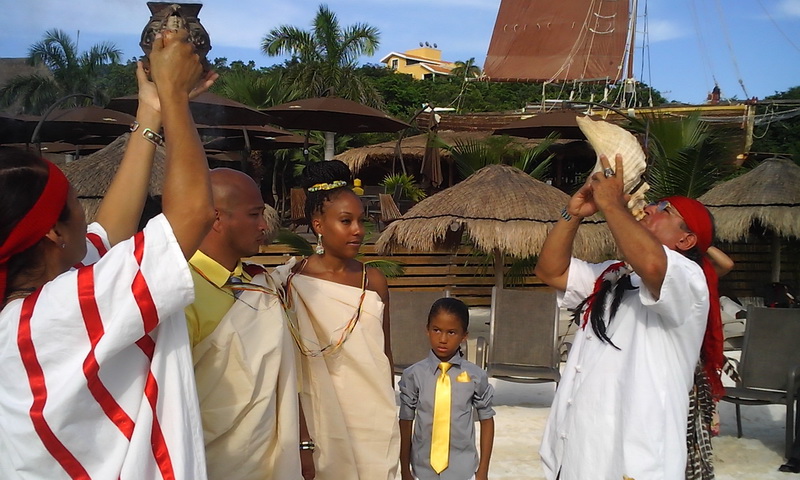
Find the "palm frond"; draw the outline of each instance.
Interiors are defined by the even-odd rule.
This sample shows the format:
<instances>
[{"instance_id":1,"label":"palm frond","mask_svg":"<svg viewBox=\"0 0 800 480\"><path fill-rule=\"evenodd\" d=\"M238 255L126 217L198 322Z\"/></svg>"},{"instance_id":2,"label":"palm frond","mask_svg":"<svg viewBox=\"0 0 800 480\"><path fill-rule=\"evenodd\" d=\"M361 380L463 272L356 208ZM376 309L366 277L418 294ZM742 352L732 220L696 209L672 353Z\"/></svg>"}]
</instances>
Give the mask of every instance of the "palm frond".
<instances>
[{"instance_id":1,"label":"palm frond","mask_svg":"<svg viewBox=\"0 0 800 480\"><path fill-rule=\"evenodd\" d=\"M275 241L289 247L298 255L305 256L309 256L313 254L313 246L304 238L298 234L282 227L277 233Z\"/></svg>"},{"instance_id":2,"label":"palm frond","mask_svg":"<svg viewBox=\"0 0 800 480\"><path fill-rule=\"evenodd\" d=\"M372 260L364 261L364 264L378 269L387 278L392 278L401 276L405 274L405 272L403 264L389 260L376 259Z\"/></svg>"}]
</instances>

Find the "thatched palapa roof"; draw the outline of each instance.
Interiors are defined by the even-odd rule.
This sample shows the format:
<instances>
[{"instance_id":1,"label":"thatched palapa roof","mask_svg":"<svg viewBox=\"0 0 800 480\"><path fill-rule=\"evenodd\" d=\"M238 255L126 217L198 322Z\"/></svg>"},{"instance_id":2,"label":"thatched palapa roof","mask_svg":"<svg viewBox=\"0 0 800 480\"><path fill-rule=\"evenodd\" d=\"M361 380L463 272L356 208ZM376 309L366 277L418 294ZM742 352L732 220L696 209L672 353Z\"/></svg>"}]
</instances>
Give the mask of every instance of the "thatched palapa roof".
<instances>
[{"instance_id":1,"label":"thatched palapa roof","mask_svg":"<svg viewBox=\"0 0 800 480\"><path fill-rule=\"evenodd\" d=\"M61 167L74 189L84 209L88 221L93 221L100 203L117 171L123 157L130 134L125 134L104 148L92 154L66 164ZM161 146L156 149L148 194L153 197L161 194L164 172L165 148Z\"/></svg>"},{"instance_id":2,"label":"thatched palapa roof","mask_svg":"<svg viewBox=\"0 0 800 480\"><path fill-rule=\"evenodd\" d=\"M463 181L422 201L388 226L375 245L379 252L388 253L399 247L415 250L434 250L442 247L454 231L463 230L479 250L486 252L498 251L504 254L519 258L538 255L549 231L560 217L560 212L570 199L568 195L508 165L490 165L481 169ZM605 222L592 218L585 220L578 233L574 248L575 255L585 259L598 260L613 252L613 240Z\"/></svg>"},{"instance_id":3,"label":"thatched palapa roof","mask_svg":"<svg viewBox=\"0 0 800 480\"><path fill-rule=\"evenodd\" d=\"M781 237L791 237L800 238L800 167L789 159L774 158L766 160L749 172L716 186L699 198L709 209L715 217L716 233L718 238L723 241L737 241L746 237L752 224L756 221Z\"/></svg>"},{"instance_id":4,"label":"thatched palapa roof","mask_svg":"<svg viewBox=\"0 0 800 480\"><path fill-rule=\"evenodd\" d=\"M373 163L388 162L394 158L397 147L397 141L393 140L377 144L350 149L334 157L335 159L340 160L347 164L351 171L355 174L365 166ZM427 133L401 139L400 148L404 159L421 159L424 155L428 139ZM458 140L464 141L473 140L482 140L490 136L492 132L474 131L465 132L461 131L440 131L436 133L444 143L452 145ZM535 146L539 141L519 139L520 145L527 147ZM449 157L449 152L440 148L441 159Z\"/></svg>"}]
</instances>

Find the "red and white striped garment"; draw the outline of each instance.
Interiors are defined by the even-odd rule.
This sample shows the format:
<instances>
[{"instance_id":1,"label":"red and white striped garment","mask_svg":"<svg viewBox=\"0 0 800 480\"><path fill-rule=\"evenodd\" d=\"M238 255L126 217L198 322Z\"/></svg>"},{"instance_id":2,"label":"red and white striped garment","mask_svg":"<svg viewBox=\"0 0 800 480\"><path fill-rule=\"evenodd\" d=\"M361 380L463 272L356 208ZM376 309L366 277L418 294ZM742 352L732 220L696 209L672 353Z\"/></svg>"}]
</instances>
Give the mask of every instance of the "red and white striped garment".
<instances>
[{"instance_id":1,"label":"red and white striped garment","mask_svg":"<svg viewBox=\"0 0 800 480\"><path fill-rule=\"evenodd\" d=\"M167 219L162 215L151 220L143 232L109 249L106 234L98 224L91 225L87 236L88 252L82 267L64 273L27 298L12 301L0 313L0 478L85 479L206 479L203 436L183 308L193 301L192 277Z\"/></svg>"}]
</instances>

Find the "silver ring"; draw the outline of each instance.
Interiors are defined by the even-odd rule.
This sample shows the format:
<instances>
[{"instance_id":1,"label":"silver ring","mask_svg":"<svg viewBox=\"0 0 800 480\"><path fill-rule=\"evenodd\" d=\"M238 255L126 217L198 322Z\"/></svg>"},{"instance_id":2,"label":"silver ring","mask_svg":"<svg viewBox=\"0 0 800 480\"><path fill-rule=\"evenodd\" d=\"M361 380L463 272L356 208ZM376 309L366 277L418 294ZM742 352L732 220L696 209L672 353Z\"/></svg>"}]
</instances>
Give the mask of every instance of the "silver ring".
<instances>
[{"instance_id":1,"label":"silver ring","mask_svg":"<svg viewBox=\"0 0 800 480\"><path fill-rule=\"evenodd\" d=\"M610 168L605 168L603 171L604 176L607 178L612 177L615 175L614 171Z\"/></svg>"}]
</instances>

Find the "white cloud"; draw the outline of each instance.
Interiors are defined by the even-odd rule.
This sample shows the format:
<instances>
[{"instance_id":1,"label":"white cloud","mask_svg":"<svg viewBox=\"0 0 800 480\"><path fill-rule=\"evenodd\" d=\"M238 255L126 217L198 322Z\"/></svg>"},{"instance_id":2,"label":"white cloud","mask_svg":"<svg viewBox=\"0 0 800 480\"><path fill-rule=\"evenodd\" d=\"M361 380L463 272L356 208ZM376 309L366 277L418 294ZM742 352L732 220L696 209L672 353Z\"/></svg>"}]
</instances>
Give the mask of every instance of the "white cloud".
<instances>
[{"instance_id":1,"label":"white cloud","mask_svg":"<svg viewBox=\"0 0 800 480\"><path fill-rule=\"evenodd\" d=\"M778 4L777 9L781 14L790 16L795 17L800 17L800 0L781 0Z\"/></svg>"},{"instance_id":2,"label":"white cloud","mask_svg":"<svg viewBox=\"0 0 800 480\"><path fill-rule=\"evenodd\" d=\"M651 43L672 40L686 36L686 31L678 23L668 20L649 20L648 28L649 32L649 39Z\"/></svg>"}]
</instances>

